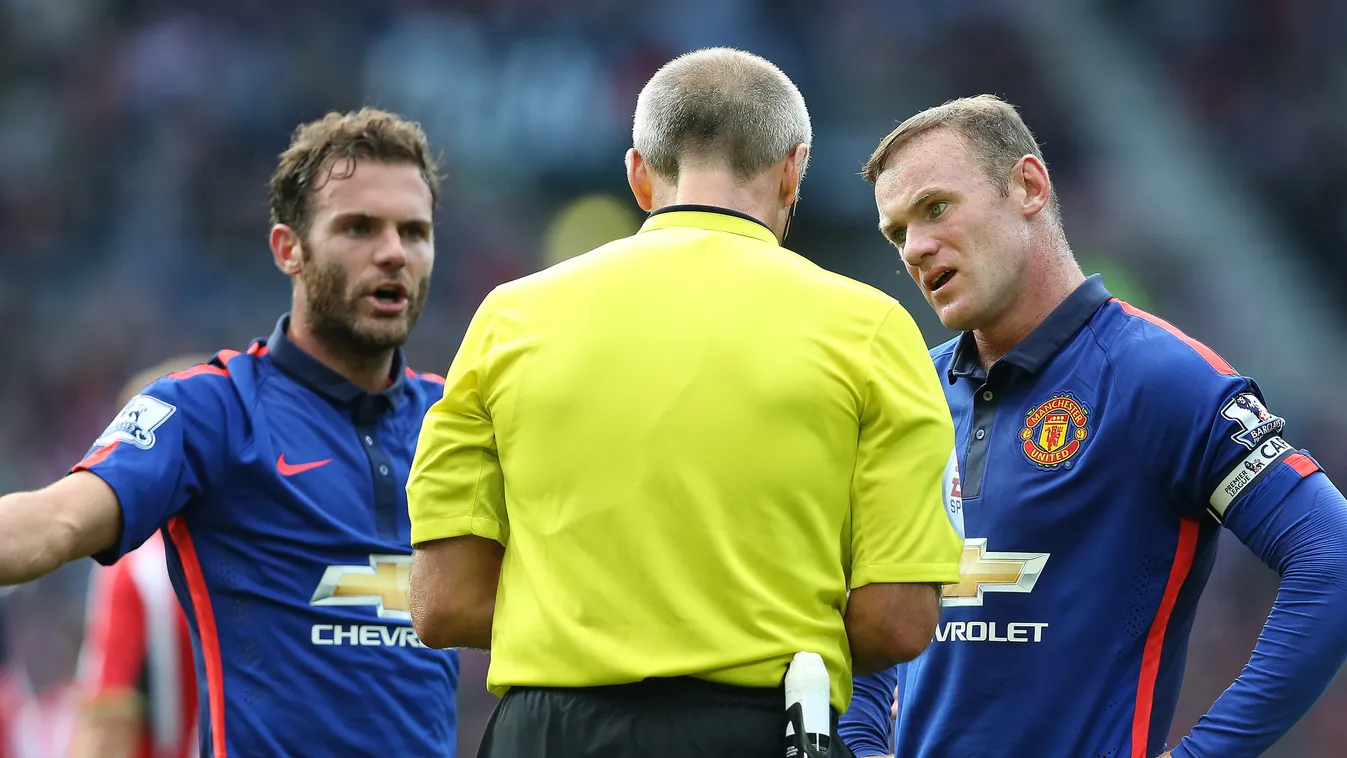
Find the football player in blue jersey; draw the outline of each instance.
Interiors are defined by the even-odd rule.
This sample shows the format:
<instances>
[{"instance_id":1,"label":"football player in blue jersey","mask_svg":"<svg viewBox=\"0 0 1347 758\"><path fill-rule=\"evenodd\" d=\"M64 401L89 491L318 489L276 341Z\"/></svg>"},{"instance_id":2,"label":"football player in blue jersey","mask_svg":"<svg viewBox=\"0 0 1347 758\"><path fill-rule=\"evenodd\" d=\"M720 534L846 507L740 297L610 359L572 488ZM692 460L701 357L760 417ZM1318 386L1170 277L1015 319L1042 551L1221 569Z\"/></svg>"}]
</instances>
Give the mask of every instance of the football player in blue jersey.
<instances>
[{"instance_id":1,"label":"football player in blue jersey","mask_svg":"<svg viewBox=\"0 0 1347 758\"><path fill-rule=\"evenodd\" d=\"M1347 659L1347 502L1311 457L1284 439L1285 420L1268 410L1258 387L1211 350L1164 321L1113 297L1097 276L1086 278L1074 259L1039 145L1012 105L981 95L929 109L904 122L880 144L862 173L874 186L881 231L898 248L905 267L945 326L963 334L932 351L956 424L961 504L966 542L959 583L943 589L943 618L932 645L915 661L860 682L840 732L860 757L893 752L904 758L1066 756L1241 758L1259 756L1312 707ZM1278 597L1248 666L1185 738L1167 746L1198 599L1209 577L1223 526L1282 576ZM889 710L896 683L898 712L891 746Z\"/></svg>"},{"instance_id":2,"label":"football player in blue jersey","mask_svg":"<svg viewBox=\"0 0 1347 758\"><path fill-rule=\"evenodd\" d=\"M111 564L162 528L170 576L191 628L200 697L200 744L204 756L453 756L456 740L457 652L426 649L409 626L410 530L404 488L423 414L442 393L443 380L408 369L401 348L425 304L434 259L433 220L439 173L420 126L383 111L364 109L326 117L298 128L272 179L270 245L276 266L293 281L291 307L266 339L155 381L133 398L68 475L45 489L0 497L0 585L28 581L85 555Z\"/></svg>"}]
</instances>

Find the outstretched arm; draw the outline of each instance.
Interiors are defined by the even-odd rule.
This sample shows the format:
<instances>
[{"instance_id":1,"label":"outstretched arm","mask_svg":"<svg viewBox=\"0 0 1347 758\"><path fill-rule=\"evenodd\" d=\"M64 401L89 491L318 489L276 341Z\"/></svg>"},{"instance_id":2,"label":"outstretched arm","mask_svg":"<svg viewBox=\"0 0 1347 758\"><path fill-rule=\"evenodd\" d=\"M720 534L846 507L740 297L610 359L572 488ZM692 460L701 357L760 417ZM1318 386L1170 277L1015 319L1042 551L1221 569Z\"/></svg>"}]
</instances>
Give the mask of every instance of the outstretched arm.
<instances>
[{"instance_id":1,"label":"outstretched arm","mask_svg":"<svg viewBox=\"0 0 1347 758\"><path fill-rule=\"evenodd\" d=\"M0 497L0 585L16 584L37 579L76 559L87 557L111 547L117 542L121 528L121 513L117 497L111 487L95 474L82 471L68 476L41 490L16 493Z\"/></svg>"}]
</instances>

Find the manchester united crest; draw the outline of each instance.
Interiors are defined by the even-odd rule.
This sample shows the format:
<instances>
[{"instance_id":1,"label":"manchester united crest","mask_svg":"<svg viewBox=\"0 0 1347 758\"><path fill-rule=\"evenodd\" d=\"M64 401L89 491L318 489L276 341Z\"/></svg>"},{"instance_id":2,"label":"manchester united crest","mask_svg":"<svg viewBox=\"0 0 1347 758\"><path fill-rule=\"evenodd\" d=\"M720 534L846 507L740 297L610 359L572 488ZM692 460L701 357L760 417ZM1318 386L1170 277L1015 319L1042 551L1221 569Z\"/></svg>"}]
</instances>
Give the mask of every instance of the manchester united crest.
<instances>
[{"instance_id":1,"label":"manchester united crest","mask_svg":"<svg viewBox=\"0 0 1347 758\"><path fill-rule=\"evenodd\" d=\"M1038 466L1053 470L1077 454L1088 435L1089 411L1069 393L1057 393L1026 414L1025 425L1020 434L1023 441L1022 449L1026 456Z\"/></svg>"}]
</instances>

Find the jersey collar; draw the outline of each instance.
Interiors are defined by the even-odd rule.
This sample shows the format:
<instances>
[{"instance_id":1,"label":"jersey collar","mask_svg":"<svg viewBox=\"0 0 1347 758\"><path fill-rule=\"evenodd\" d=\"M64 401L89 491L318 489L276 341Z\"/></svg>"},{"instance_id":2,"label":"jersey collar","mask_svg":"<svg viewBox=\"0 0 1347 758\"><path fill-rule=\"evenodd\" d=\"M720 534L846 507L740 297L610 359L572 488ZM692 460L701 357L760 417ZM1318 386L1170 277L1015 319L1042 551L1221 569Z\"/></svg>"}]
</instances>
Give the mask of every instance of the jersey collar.
<instances>
[{"instance_id":1,"label":"jersey collar","mask_svg":"<svg viewBox=\"0 0 1347 758\"><path fill-rule=\"evenodd\" d=\"M687 227L735 234L752 238L774 245L780 245L775 234L761 221L749 215L730 209L707 205L679 204L664 207L650 213L649 217L642 226L638 233L674 227Z\"/></svg>"},{"instance_id":2,"label":"jersey collar","mask_svg":"<svg viewBox=\"0 0 1347 758\"><path fill-rule=\"evenodd\" d=\"M385 407L396 409L404 395L406 374L404 352L400 349L395 351L390 376L390 383L387 389L372 395L331 369L290 341L287 336L291 316L287 312L279 319L273 332L266 342L272 362L280 369L335 403L365 409L381 410Z\"/></svg>"},{"instance_id":3,"label":"jersey collar","mask_svg":"<svg viewBox=\"0 0 1347 758\"><path fill-rule=\"evenodd\" d=\"M1101 306L1113 297L1104 286L1100 275L1096 274L1089 277L1032 332L1005 356L1000 361L1019 367L1034 375L1090 321ZM972 332L964 332L956 345L947 374L951 385L959 378L986 379L987 373L980 365L975 341Z\"/></svg>"}]
</instances>

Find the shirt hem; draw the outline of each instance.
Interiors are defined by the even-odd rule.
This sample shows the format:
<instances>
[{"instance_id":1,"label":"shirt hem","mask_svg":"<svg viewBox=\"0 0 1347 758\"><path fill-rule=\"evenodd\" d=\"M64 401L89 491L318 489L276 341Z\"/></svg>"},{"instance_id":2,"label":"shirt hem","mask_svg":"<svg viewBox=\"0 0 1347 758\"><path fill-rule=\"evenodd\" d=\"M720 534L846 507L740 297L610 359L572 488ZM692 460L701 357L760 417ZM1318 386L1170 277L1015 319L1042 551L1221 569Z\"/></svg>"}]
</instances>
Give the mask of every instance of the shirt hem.
<instances>
[{"instance_id":1,"label":"shirt hem","mask_svg":"<svg viewBox=\"0 0 1347 758\"><path fill-rule=\"evenodd\" d=\"M850 589L854 590L869 584L882 583L917 583L954 584L960 580L958 563L927 563L925 564L880 564L863 566L853 570L853 574Z\"/></svg>"},{"instance_id":2,"label":"shirt hem","mask_svg":"<svg viewBox=\"0 0 1347 758\"><path fill-rule=\"evenodd\" d=\"M498 522L487 518L475 516L460 516L412 523L411 544L415 546L421 543L437 540L463 536L477 536L506 545L506 532Z\"/></svg>"}]
</instances>

